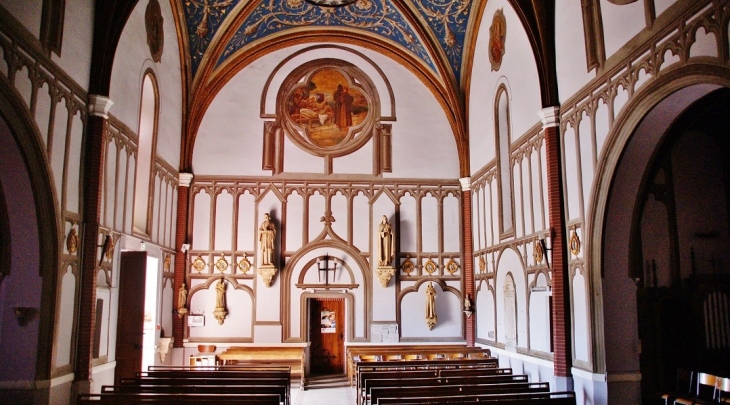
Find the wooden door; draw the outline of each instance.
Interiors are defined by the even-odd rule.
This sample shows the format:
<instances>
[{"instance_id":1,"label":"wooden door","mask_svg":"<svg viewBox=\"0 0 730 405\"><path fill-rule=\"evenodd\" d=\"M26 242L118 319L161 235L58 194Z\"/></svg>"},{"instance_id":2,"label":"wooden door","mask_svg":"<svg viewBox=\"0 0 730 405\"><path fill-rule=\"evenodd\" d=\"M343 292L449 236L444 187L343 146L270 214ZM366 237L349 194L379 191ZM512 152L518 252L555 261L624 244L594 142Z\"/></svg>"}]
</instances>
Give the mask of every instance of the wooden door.
<instances>
[{"instance_id":1,"label":"wooden door","mask_svg":"<svg viewBox=\"0 0 730 405\"><path fill-rule=\"evenodd\" d=\"M310 373L316 375L329 374L338 374L344 372L344 299L320 298L311 298L310 303L310 358Z\"/></svg>"},{"instance_id":2,"label":"wooden door","mask_svg":"<svg viewBox=\"0 0 730 405\"><path fill-rule=\"evenodd\" d=\"M141 371L142 362L143 331L147 252L122 252L120 264L118 321L117 330L116 355L115 384L119 384L121 378L134 377L136 372Z\"/></svg>"}]
</instances>

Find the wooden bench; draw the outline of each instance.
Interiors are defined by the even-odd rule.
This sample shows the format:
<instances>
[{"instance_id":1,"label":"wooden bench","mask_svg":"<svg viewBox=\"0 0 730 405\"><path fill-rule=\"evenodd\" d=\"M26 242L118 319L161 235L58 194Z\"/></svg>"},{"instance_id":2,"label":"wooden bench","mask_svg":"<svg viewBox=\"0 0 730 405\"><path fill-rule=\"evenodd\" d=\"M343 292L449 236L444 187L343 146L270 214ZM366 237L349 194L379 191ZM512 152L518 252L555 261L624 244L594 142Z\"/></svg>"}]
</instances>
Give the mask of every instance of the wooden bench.
<instances>
[{"instance_id":1,"label":"wooden bench","mask_svg":"<svg viewBox=\"0 0 730 405\"><path fill-rule=\"evenodd\" d=\"M456 384L418 385L403 387L373 387L370 392L370 404L374 405L379 403L379 398L395 398L406 399L414 397L429 397L434 398L457 395L462 396L493 394L522 393L546 393L550 391L549 383L545 382L530 383L525 381L507 382L487 381L489 380L478 383Z\"/></svg>"},{"instance_id":2,"label":"wooden bench","mask_svg":"<svg viewBox=\"0 0 730 405\"><path fill-rule=\"evenodd\" d=\"M305 348L288 346L284 347L273 346L271 347L232 347L217 356L222 361L223 365L286 366L290 368L291 378L299 381L299 387L303 389L305 376Z\"/></svg>"},{"instance_id":3,"label":"wooden bench","mask_svg":"<svg viewBox=\"0 0 730 405\"><path fill-rule=\"evenodd\" d=\"M553 405L576 405L576 399L574 391L564 391L562 392L550 392L548 393L538 392L500 394L479 394L440 396L427 396L403 398L399 397L379 398L376 405L418 405L426 403L431 404L455 404L476 403L526 405L546 404Z\"/></svg>"},{"instance_id":4,"label":"wooden bench","mask_svg":"<svg viewBox=\"0 0 730 405\"><path fill-rule=\"evenodd\" d=\"M372 399L373 391L381 388L396 389L404 389L412 387L433 386L440 386L442 391L448 384L450 390L450 385L481 384L525 383L529 383L527 375L500 374L495 375L487 375L479 377L466 377L459 381L457 377L452 377L450 383L446 384L444 379L437 377L428 377L414 378L409 375L401 377L385 379L381 378L365 380L360 399L359 404L374 403Z\"/></svg>"},{"instance_id":5,"label":"wooden bench","mask_svg":"<svg viewBox=\"0 0 730 405\"><path fill-rule=\"evenodd\" d=\"M172 385L142 383L144 384L127 384L112 386L102 386L101 393L146 393L197 394L238 394L243 396L247 396L253 394L272 394L277 395L280 404L286 405L290 405L290 399L288 393L287 386L283 385L258 384L236 385L229 384L225 385L196 385L193 383L189 385L176 384Z\"/></svg>"},{"instance_id":6,"label":"wooden bench","mask_svg":"<svg viewBox=\"0 0 730 405\"><path fill-rule=\"evenodd\" d=\"M272 394L251 394L247 395L223 393L209 394L201 394L191 393L183 394L161 393L102 393L98 394L80 394L77 399L77 404L82 405L108 405L153 404L197 404L234 405L280 405L280 399L278 395Z\"/></svg>"},{"instance_id":7,"label":"wooden bench","mask_svg":"<svg viewBox=\"0 0 730 405\"><path fill-rule=\"evenodd\" d=\"M459 371L459 369L450 369L446 370L432 369L387 371L364 371L359 375L358 384L356 391L356 400L358 404L363 403L365 398L367 398L369 388L374 386L401 385L405 386L416 384L429 384L428 380L447 381L467 383L467 379L473 379L469 383L476 383L478 379L482 379L488 376L511 376L513 371L509 368L484 368L479 370L479 374L473 372L470 376L458 377L453 376L444 378L440 374L445 371ZM527 377L520 377L517 381L527 382ZM478 369L464 369L464 371L475 371Z\"/></svg>"},{"instance_id":8,"label":"wooden bench","mask_svg":"<svg viewBox=\"0 0 730 405\"><path fill-rule=\"evenodd\" d=\"M359 390L362 387L360 373L367 371L382 371L429 370L472 368L497 368L499 361L495 358L462 358L458 359L432 360L387 361L377 361L361 363L357 363L355 371L354 384Z\"/></svg>"},{"instance_id":9,"label":"wooden bench","mask_svg":"<svg viewBox=\"0 0 730 405\"><path fill-rule=\"evenodd\" d=\"M346 358L347 360L347 374L353 386L356 368L355 364L361 361L413 360L420 359L430 360L435 359L440 356L443 358L454 358L458 356L469 357L491 357L491 353L489 349L450 344L446 345L422 345L414 344L412 345L402 344L396 345L348 345Z\"/></svg>"}]
</instances>

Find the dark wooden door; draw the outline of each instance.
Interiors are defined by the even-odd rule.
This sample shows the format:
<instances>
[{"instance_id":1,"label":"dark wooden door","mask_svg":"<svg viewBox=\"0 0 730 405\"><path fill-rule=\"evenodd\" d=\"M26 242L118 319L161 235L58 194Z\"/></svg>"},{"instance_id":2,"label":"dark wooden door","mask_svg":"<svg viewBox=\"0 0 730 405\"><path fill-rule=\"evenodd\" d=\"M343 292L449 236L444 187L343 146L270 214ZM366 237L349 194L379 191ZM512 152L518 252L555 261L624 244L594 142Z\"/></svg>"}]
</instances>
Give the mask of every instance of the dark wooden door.
<instances>
[{"instance_id":1,"label":"dark wooden door","mask_svg":"<svg viewBox=\"0 0 730 405\"><path fill-rule=\"evenodd\" d=\"M143 331L147 252L122 252L120 264L118 321L117 332L115 381L118 385L121 378L134 377L137 371L141 371L142 362Z\"/></svg>"},{"instance_id":2,"label":"dark wooden door","mask_svg":"<svg viewBox=\"0 0 730 405\"><path fill-rule=\"evenodd\" d=\"M335 299L311 298L310 303L310 339L311 343L310 356L311 373L316 375L344 373L344 299Z\"/></svg>"}]
</instances>

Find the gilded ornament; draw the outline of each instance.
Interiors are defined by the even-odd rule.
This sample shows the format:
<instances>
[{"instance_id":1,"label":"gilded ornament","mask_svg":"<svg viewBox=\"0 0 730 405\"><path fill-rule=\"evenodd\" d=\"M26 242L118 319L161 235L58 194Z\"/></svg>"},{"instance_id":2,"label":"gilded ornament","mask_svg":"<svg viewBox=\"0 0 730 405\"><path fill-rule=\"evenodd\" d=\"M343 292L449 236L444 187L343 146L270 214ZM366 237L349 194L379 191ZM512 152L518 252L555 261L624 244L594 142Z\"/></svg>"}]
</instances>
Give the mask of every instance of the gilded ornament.
<instances>
[{"instance_id":1,"label":"gilded ornament","mask_svg":"<svg viewBox=\"0 0 730 405\"><path fill-rule=\"evenodd\" d=\"M459 264L454 261L452 257L451 256L449 262L447 262L446 267L447 272L452 275L456 273L459 269Z\"/></svg>"},{"instance_id":2,"label":"gilded ornament","mask_svg":"<svg viewBox=\"0 0 730 405\"><path fill-rule=\"evenodd\" d=\"M244 253L242 258L237 265L239 272L243 272L241 273L246 274L250 271L251 265L251 264L247 257L245 253Z\"/></svg>"},{"instance_id":3,"label":"gilded ornament","mask_svg":"<svg viewBox=\"0 0 730 405\"><path fill-rule=\"evenodd\" d=\"M277 269L272 265L267 265L265 266L261 266L258 270L259 275L261 275L263 281L266 287L271 287L271 285L273 278L277 273Z\"/></svg>"},{"instance_id":4,"label":"gilded ornament","mask_svg":"<svg viewBox=\"0 0 730 405\"><path fill-rule=\"evenodd\" d=\"M168 252L165 256L163 267L165 271L169 271L171 267L171 256Z\"/></svg>"},{"instance_id":5,"label":"gilded ornament","mask_svg":"<svg viewBox=\"0 0 730 405\"><path fill-rule=\"evenodd\" d=\"M147 37L147 42L153 61L159 63L163 52L164 44L164 40L163 19L160 5L158 0L150 0L145 11L145 25Z\"/></svg>"},{"instance_id":6,"label":"gilded ornament","mask_svg":"<svg viewBox=\"0 0 730 405\"><path fill-rule=\"evenodd\" d=\"M226 290L226 284L223 278L221 278L215 287L216 291L216 306L214 312L214 316L217 320L220 326L224 323L225 318L227 314L226 305L226 296L225 298Z\"/></svg>"},{"instance_id":7,"label":"gilded ornament","mask_svg":"<svg viewBox=\"0 0 730 405\"><path fill-rule=\"evenodd\" d=\"M409 255L406 255L406 259L405 260L401 266L402 271L405 273L410 276L413 271L414 271L415 267L415 266Z\"/></svg>"},{"instance_id":8,"label":"gilded ornament","mask_svg":"<svg viewBox=\"0 0 730 405\"><path fill-rule=\"evenodd\" d=\"M480 256L479 259L479 267L480 273L484 273L486 270L486 261L484 257L485 256Z\"/></svg>"},{"instance_id":9,"label":"gilded ornament","mask_svg":"<svg viewBox=\"0 0 730 405\"><path fill-rule=\"evenodd\" d=\"M573 255L578 256L580 253L581 247L581 243L576 231L575 227L571 232L570 243L570 250Z\"/></svg>"},{"instance_id":10,"label":"gilded ornament","mask_svg":"<svg viewBox=\"0 0 730 405\"><path fill-rule=\"evenodd\" d=\"M66 244L67 249L70 254L74 254L77 253L79 240L76 229L75 227L72 227L67 237Z\"/></svg>"},{"instance_id":11,"label":"gilded ornament","mask_svg":"<svg viewBox=\"0 0 730 405\"><path fill-rule=\"evenodd\" d=\"M430 275L434 273L437 269L438 267L435 262L431 259L429 258L427 262L426 262L424 266L424 270Z\"/></svg>"},{"instance_id":12,"label":"gilded ornament","mask_svg":"<svg viewBox=\"0 0 730 405\"><path fill-rule=\"evenodd\" d=\"M215 266L217 270L221 272L225 272L228 268L229 264L223 255L221 255L221 257L215 262Z\"/></svg>"},{"instance_id":13,"label":"gilded ornament","mask_svg":"<svg viewBox=\"0 0 730 405\"><path fill-rule=\"evenodd\" d=\"M539 240L535 240L533 246L534 244L534 249L533 256L535 260L536 264L541 264L544 259L544 252L542 244Z\"/></svg>"},{"instance_id":14,"label":"gilded ornament","mask_svg":"<svg viewBox=\"0 0 730 405\"><path fill-rule=\"evenodd\" d=\"M199 256L193 261L192 266L196 271L201 272L205 269L206 265L206 264L202 257L200 256Z\"/></svg>"}]
</instances>

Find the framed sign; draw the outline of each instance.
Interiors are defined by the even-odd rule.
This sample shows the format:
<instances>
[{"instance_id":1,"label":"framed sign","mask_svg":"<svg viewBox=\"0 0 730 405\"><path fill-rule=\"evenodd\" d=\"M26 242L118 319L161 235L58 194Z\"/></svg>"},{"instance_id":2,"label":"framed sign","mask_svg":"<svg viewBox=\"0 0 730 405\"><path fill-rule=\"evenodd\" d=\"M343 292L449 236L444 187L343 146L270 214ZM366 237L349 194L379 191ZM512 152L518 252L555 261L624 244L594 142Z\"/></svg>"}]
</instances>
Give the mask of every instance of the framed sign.
<instances>
[{"instance_id":1,"label":"framed sign","mask_svg":"<svg viewBox=\"0 0 730 405\"><path fill-rule=\"evenodd\" d=\"M336 333L336 313L325 308L321 312L320 320L321 328L321 333Z\"/></svg>"}]
</instances>

